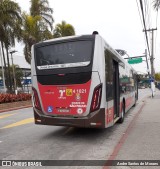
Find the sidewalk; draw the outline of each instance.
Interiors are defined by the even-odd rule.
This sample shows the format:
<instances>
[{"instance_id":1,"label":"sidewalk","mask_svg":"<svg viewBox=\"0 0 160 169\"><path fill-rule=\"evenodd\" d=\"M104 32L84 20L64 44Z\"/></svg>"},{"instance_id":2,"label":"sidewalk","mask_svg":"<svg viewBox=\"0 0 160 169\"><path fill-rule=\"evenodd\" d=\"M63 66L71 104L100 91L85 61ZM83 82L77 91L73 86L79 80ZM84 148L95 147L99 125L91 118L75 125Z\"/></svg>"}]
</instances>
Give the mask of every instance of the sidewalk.
<instances>
[{"instance_id":1,"label":"sidewalk","mask_svg":"<svg viewBox=\"0 0 160 169\"><path fill-rule=\"evenodd\" d=\"M133 125L131 130L120 150L115 158L115 160L160 160L160 90L157 89L155 95L154 99L150 97L145 100L145 104L142 110L138 116L138 117ZM133 168L136 169L143 168L147 169L152 168L159 168L159 166L145 166L141 167L135 166L116 166L110 168L115 169L129 169Z\"/></svg>"},{"instance_id":2,"label":"sidewalk","mask_svg":"<svg viewBox=\"0 0 160 169\"><path fill-rule=\"evenodd\" d=\"M8 103L0 104L0 113L1 113L14 110L25 108L32 107L32 103L31 100L27 100L29 101L23 101Z\"/></svg>"}]
</instances>

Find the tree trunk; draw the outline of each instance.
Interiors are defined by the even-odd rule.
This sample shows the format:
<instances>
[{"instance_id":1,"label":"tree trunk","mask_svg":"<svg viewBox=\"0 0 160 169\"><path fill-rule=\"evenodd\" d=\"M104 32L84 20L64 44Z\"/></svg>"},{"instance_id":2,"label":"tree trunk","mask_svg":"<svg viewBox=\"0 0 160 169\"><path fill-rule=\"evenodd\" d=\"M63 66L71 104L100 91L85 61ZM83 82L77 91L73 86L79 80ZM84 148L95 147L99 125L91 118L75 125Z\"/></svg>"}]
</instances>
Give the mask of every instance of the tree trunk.
<instances>
[{"instance_id":1,"label":"tree trunk","mask_svg":"<svg viewBox=\"0 0 160 169\"><path fill-rule=\"evenodd\" d=\"M6 48L7 59L8 65L8 74L9 88L9 92L12 92L12 84L11 79L10 68L9 55L8 51L8 47L6 45L5 49Z\"/></svg>"},{"instance_id":2,"label":"tree trunk","mask_svg":"<svg viewBox=\"0 0 160 169\"><path fill-rule=\"evenodd\" d=\"M8 76L8 72L6 66L7 68L6 63L6 61L4 51L4 45L2 41L1 42L2 52L4 64L4 70L5 78L5 82L7 89L9 89Z\"/></svg>"}]
</instances>

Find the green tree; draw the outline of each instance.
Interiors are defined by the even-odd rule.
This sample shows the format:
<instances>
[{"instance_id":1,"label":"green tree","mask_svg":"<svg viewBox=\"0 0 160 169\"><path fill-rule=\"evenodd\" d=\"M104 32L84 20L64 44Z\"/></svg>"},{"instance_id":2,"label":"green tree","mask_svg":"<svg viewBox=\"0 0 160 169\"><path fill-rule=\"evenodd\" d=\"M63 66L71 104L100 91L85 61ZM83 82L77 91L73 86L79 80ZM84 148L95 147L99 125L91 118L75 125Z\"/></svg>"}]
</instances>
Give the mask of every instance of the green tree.
<instances>
[{"instance_id":1,"label":"green tree","mask_svg":"<svg viewBox=\"0 0 160 169\"><path fill-rule=\"evenodd\" d=\"M0 3L0 41L1 43L3 56L4 64L6 79L7 88L10 88L11 91L11 77L9 67L10 67L9 56L9 51L8 53L9 48L15 45L15 39L16 37L19 41L20 40L21 24L21 10L18 4L17 3L10 0L1 0ZM6 50L7 60L7 64L6 61L4 53L4 47Z\"/></svg>"},{"instance_id":2,"label":"green tree","mask_svg":"<svg viewBox=\"0 0 160 169\"><path fill-rule=\"evenodd\" d=\"M54 36L55 38L67 36L75 35L75 31L73 26L70 24L68 24L64 21L62 21L62 22L56 25L54 31Z\"/></svg>"},{"instance_id":3,"label":"green tree","mask_svg":"<svg viewBox=\"0 0 160 169\"><path fill-rule=\"evenodd\" d=\"M39 36L38 31L39 33L39 28L37 23L40 21L40 16L35 16L35 17L28 15L24 13L23 16L23 27L22 36L24 44L25 44L24 51L25 58L28 63L30 63L31 59L31 46L39 40Z\"/></svg>"},{"instance_id":4,"label":"green tree","mask_svg":"<svg viewBox=\"0 0 160 169\"><path fill-rule=\"evenodd\" d=\"M21 86L21 81L23 77L23 73L19 66L20 65L13 65L11 66L9 67L12 79L11 77L11 81L13 85L14 83L14 81L13 76L14 78L13 71L13 67L12 66L14 66L15 71L15 75L16 79L17 87L21 87L22 85ZM0 76L2 79L2 70L0 70Z\"/></svg>"},{"instance_id":5,"label":"green tree","mask_svg":"<svg viewBox=\"0 0 160 169\"><path fill-rule=\"evenodd\" d=\"M24 13L23 16L23 25L22 38L25 45L24 49L24 53L26 61L30 64L31 60L31 49L32 45L40 41L41 41L52 38L53 37L51 33L48 29L48 28L41 19L41 16L37 15L35 16L31 16Z\"/></svg>"},{"instance_id":6,"label":"green tree","mask_svg":"<svg viewBox=\"0 0 160 169\"><path fill-rule=\"evenodd\" d=\"M53 28L53 24L54 20L52 15L53 13L53 9L49 7L49 3L48 0L31 0L31 4L30 13L31 16L41 16L43 21L48 25L49 25L52 31Z\"/></svg>"},{"instance_id":7,"label":"green tree","mask_svg":"<svg viewBox=\"0 0 160 169\"><path fill-rule=\"evenodd\" d=\"M26 61L30 64L31 60L31 46L34 44L40 42L38 41L42 41L53 38L51 31L49 31L48 27L49 25L52 30L53 20L53 15L52 17L53 10L49 6L48 0L31 0L31 4L30 13L29 15L24 13L23 16L23 25L22 38L25 45L24 49L24 53Z\"/></svg>"},{"instance_id":8,"label":"green tree","mask_svg":"<svg viewBox=\"0 0 160 169\"><path fill-rule=\"evenodd\" d=\"M155 79L156 81L160 81L160 71L159 73L155 73Z\"/></svg>"},{"instance_id":9,"label":"green tree","mask_svg":"<svg viewBox=\"0 0 160 169\"><path fill-rule=\"evenodd\" d=\"M153 2L153 6L156 11L158 11L158 10L160 7L160 0L154 0Z\"/></svg>"}]
</instances>

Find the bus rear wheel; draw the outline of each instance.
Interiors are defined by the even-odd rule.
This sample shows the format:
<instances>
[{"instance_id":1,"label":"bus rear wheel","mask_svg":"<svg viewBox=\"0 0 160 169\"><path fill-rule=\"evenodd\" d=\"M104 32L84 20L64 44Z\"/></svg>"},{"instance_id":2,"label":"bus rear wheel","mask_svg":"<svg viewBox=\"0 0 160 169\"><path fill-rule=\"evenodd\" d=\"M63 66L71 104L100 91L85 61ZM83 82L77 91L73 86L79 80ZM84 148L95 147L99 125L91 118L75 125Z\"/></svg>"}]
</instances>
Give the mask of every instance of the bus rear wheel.
<instances>
[{"instance_id":1,"label":"bus rear wheel","mask_svg":"<svg viewBox=\"0 0 160 169\"><path fill-rule=\"evenodd\" d=\"M123 102L122 108L121 117L118 122L121 123L123 123L124 119L125 111L125 104Z\"/></svg>"},{"instance_id":2,"label":"bus rear wheel","mask_svg":"<svg viewBox=\"0 0 160 169\"><path fill-rule=\"evenodd\" d=\"M136 106L137 98L135 94L135 102L133 106L134 108Z\"/></svg>"}]
</instances>

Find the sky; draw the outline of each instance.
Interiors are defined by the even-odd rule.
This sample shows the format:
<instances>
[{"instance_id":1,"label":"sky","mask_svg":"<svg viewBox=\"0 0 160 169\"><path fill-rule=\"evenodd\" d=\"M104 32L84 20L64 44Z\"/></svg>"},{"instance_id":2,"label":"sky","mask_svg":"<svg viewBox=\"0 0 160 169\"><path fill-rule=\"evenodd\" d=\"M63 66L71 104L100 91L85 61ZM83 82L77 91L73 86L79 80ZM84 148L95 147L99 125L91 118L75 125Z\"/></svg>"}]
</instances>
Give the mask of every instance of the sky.
<instances>
[{"instance_id":1,"label":"sky","mask_svg":"<svg viewBox=\"0 0 160 169\"><path fill-rule=\"evenodd\" d=\"M130 57L144 55L145 50L146 46L145 38L143 30L142 21L141 21L137 4L138 0L77 0L48 0L51 8L53 8L54 26L64 20L68 23L73 25L77 34L75 35L92 34L93 31L98 31L101 36L115 49L122 49L126 51ZM159 23L160 16L157 21L157 30L154 34L155 40L155 46L154 50L155 56L155 68L156 72L160 72L160 37L157 36L159 35L160 21ZM30 65L26 63L23 54L23 44L17 44L15 48L18 52L14 54L14 59L16 63L20 65L20 67L30 67ZM150 16L148 22L147 29L156 27L156 16L152 9L151 4L148 4ZM30 0L14 0L18 2L23 11L28 12L30 7ZM147 72L146 61L140 64L132 65L137 71L145 73ZM149 42L151 42L151 34L148 32ZM153 2L150 0L145 0L148 2Z\"/></svg>"}]
</instances>

